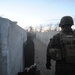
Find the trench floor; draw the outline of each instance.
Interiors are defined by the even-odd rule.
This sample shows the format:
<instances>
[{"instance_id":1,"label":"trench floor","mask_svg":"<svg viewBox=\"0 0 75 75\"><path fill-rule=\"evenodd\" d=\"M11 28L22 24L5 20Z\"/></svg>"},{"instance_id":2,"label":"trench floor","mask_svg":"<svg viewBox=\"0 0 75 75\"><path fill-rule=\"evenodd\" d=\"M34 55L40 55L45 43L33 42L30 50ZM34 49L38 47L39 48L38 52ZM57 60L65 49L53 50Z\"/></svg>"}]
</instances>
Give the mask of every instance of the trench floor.
<instances>
[{"instance_id":1,"label":"trench floor","mask_svg":"<svg viewBox=\"0 0 75 75\"><path fill-rule=\"evenodd\" d=\"M55 71L55 61L52 60L51 62L52 64L51 70L47 70L45 65L46 63L46 53L47 47L42 43L38 40L36 39L34 39L35 53L35 62L37 66L37 68L39 71L40 69L41 75L54 75Z\"/></svg>"}]
</instances>

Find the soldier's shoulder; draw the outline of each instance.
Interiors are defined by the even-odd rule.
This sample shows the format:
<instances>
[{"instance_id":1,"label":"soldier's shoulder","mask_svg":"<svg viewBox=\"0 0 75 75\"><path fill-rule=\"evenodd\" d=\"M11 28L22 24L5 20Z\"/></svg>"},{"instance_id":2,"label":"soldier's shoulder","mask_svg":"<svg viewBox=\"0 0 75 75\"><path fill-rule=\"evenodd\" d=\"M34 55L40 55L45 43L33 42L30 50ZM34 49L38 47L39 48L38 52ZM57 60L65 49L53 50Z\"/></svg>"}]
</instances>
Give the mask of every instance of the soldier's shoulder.
<instances>
[{"instance_id":1,"label":"soldier's shoulder","mask_svg":"<svg viewBox=\"0 0 75 75\"><path fill-rule=\"evenodd\" d=\"M61 33L62 32L60 32L56 34L52 37L55 38L59 38Z\"/></svg>"}]
</instances>

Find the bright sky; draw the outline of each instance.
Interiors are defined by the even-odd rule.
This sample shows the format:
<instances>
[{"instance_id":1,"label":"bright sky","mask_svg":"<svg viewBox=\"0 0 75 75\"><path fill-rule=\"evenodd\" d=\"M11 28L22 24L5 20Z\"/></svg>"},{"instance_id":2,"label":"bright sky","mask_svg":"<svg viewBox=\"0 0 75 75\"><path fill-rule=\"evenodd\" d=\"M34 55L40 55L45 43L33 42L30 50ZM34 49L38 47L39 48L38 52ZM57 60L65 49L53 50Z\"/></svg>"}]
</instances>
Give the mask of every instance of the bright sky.
<instances>
[{"instance_id":1,"label":"bright sky","mask_svg":"<svg viewBox=\"0 0 75 75\"><path fill-rule=\"evenodd\" d=\"M67 15L69 15L73 17L74 19L75 17L75 0L0 0L0 16L5 17L3 18L7 18L13 21L17 21L19 26L24 27L24 28L28 26L32 26L37 27L39 24L50 23L54 21L56 21L60 20L62 16Z\"/></svg>"}]
</instances>

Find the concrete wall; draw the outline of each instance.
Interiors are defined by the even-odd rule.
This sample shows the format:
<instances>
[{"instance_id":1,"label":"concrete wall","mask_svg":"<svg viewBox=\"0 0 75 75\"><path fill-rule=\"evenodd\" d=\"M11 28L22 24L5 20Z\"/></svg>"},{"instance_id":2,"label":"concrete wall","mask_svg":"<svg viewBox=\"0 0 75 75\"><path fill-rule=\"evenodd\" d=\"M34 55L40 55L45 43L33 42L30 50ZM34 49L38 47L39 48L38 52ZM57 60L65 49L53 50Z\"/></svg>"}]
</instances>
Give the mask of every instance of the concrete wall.
<instances>
[{"instance_id":1,"label":"concrete wall","mask_svg":"<svg viewBox=\"0 0 75 75\"><path fill-rule=\"evenodd\" d=\"M4 18L0 18L0 75L17 75L17 73L23 71L23 44L27 39L26 31L17 25L16 26L16 22L13 22L9 20Z\"/></svg>"},{"instance_id":2,"label":"concrete wall","mask_svg":"<svg viewBox=\"0 0 75 75\"><path fill-rule=\"evenodd\" d=\"M36 38L39 39L47 48L48 42L49 44L50 38L51 38L60 31L51 31L49 32L37 32L36 34Z\"/></svg>"},{"instance_id":3,"label":"concrete wall","mask_svg":"<svg viewBox=\"0 0 75 75\"><path fill-rule=\"evenodd\" d=\"M44 56L42 57L42 58L40 57L41 60L46 62L46 50L47 50L47 47L51 37L52 38L56 34L58 33L58 31L50 31L50 32L39 32L36 34L36 38L39 39L44 45L46 48L45 52L44 49L43 50L40 50L40 55L43 55L44 54ZM51 70L44 69L44 66L43 66L43 72L45 70L46 73L46 75L55 75L55 64L56 62L54 60L51 60ZM39 51L37 51L37 54L39 54ZM44 63L43 65L45 65ZM42 53L44 53L42 54ZM43 58L43 57L45 57ZM42 51L43 51L43 52Z\"/></svg>"}]
</instances>

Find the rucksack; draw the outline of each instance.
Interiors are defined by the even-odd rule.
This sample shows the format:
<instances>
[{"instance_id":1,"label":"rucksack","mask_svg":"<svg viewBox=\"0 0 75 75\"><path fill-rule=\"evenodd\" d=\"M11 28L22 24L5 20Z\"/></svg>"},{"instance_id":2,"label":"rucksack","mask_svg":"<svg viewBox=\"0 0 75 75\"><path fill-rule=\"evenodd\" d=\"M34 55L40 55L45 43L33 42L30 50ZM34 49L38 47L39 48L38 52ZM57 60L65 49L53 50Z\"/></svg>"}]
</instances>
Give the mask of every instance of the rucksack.
<instances>
[{"instance_id":1,"label":"rucksack","mask_svg":"<svg viewBox=\"0 0 75 75\"><path fill-rule=\"evenodd\" d=\"M75 34L65 35L67 34L61 33L60 36L60 42L62 49L62 53L63 51L62 56L66 57L65 58L67 63L75 63Z\"/></svg>"}]
</instances>

